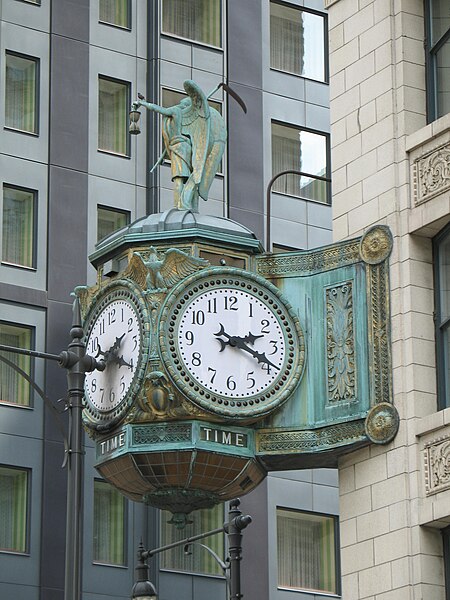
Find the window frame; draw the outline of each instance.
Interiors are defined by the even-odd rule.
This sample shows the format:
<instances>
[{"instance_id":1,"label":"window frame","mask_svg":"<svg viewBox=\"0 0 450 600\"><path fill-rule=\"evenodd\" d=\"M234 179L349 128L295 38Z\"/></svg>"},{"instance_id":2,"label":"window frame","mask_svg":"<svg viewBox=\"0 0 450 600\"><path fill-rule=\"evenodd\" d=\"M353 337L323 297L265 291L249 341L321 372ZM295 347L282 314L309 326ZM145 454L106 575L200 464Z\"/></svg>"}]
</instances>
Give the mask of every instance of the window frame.
<instances>
[{"instance_id":1,"label":"window frame","mask_svg":"<svg viewBox=\"0 0 450 600\"><path fill-rule=\"evenodd\" d=\"M21 134L35 137L39 137L40 133L40 58L11 50L5 49L5 84L4 97L5 101L4 122L4 129L10 131L16 132ZM30 131L16 128L6 124L6 92L7 88L6 81L6 64L8 55L34 62L35 66L35 83L34 87L35 103L35 131Z\"/></svg>"},{"instance_id":2,"label":"window frame","mask_svg":"<svg viewBox=\"0 0 450 600\"><path fill-rule=\"evenodd\" d=\"M98 226L99 210L104 210L115 213L125 215L127 221L125 226L130 225L131 221L131 211L126 209L118 208L111 206L101 204L97 204L97 239L96 243L99 243L100 241L105 239L114 233L114 231L107 235L101 238L98 237ZM117 231L119 230L114 230Z\"/></svg>"},{"instance_id":3,"label":"window frame","mask_svg":"<svg viewBox=\"0 0 450 600\"><path fill-rule=\"evenodd\" d=\"M163 553L160 563L160 571L163 572L178 573L186 575L219 579L224 579L225 577L223 573L206 573L202 571L196 571L194 570L171 567L164 564L164 559L170 560L168 559L169 553ZM159 538L162 544L169 544L177 540L168 541L163 539L163 522L164 512L169 516L169 511L158 510L159 519ZM224 533L223 532L211 537L222 536L222 548L223 554L222 559L225 560L227 545L227 541ZM222 506L222 517L220 520L220 526L225 522L225 516L226 502L215 506ZM184 548L180 547L172 549L174 550L182 552ZM177 530L173 524L171 530L173 532L182 530ZM179 536L182 540L187 536L184 534ZM199 509L202 510L209 510L207 509Z\"/></svg>"},{"instance_id":4,"label":"window frame","mask_svg":"<svg viewBox=\"0 0 450 600\"><path fill-rule=\"evenodd\" d=\"M440 296L441 284L441 277L439 265L440 248L443 242L448 240L450 244L450 222L433 239L433 257L434 279L434 292L435 310L434 314L436 349L436 366L437 388L437 406L438 410L442 410L450 406L450 401L446 401L447 396L450 391L450 381L446 382L446 374L445 367L450 368L450 356L449 359L449 365L445 365L444 335L443 328L447 328L450 337L450 317L442 322L440 321L441 309L441 300ZM449 389L445 389L447 384Z\"/></svg>"},{"instance_id":5,"label":"window frame","mask_svg":"<svg viewBox=\"0 0 450 600\"><path fill-rule=\"evenodd\" d=\"M41 0L15 0L18 1L23 2L29 4L35 5L37 6L41 6Z\"/></svg>"},{"instance_id":6,"label":"window frame","mask_svg":"<svg viewBox=\"0 0 450 600\"><path fill-rule=\"evenodd\" d=\"M316 203L323 206L332 206L332 192L331 169L331 142L329 133L301 126L272 119L271 122L271 169L272 177L277 174L273 172L273 142L272 125L278 125L284 127L293 129L299 132L304 131L315 135L319 135L325 138L325 154L326 164L325 177L331 180L329 181L325 181L326 187L326 202L321 202L320 200L305 198L299 195L294 195L284 192L275 190L276 186L274 185L272 189L272 193L279 194L293 198L297 198L304 201ZM316 176L309 179L315 179L319 181Z\"/></svg>"},{"instance_id":7,"label":"window frame","mask_svg":"<svg viewBox=\"0 0 450 600\"><path fill-rule=\"evenodd\" d=\"M442 47L446 43L450 41L450 26L434 44L432 44L432 6L433 0L425 0L424 5L425 21L425 37L424 41L425 53L426 85L427 123L430 123L438 119L438 92L437 86L436 57L437 53Z\"/></svg>"},{"instance_id":8,"label":"window frame","mask_svg":"<svg viewBox=\"0 0 450 600\"><path fill-rule=\"evenodd\" d=\"M25 527L25 547L24 551L2 549L0 545L0 554L16 555L21 556L30 556L31 516L32 469L28 467L24 467L17 465L13 465L2 463L0 463L0 467L6 469L20 471L26 474L26 495L25 518L26 522Z\"/></svg>"},{"instance_id":9,"label":"window frame","mask_svg":"<svg viewBox=\"0 0 450 600\"><path fill-rule=\"evenodd\" d=\"M224 0L220 0L220 16L221 20L220 27L220 34L221 38L220 42L220 46L217 46L189 38L178 35L177 34L165 31L163 27L163 20L164 0L160 0L159 6L160 8L160 26L159 30L161 35L178 40L201 46L218 51L224 51L225 47L225 11Z\"/></svg>"},{"instance_id":10,"label":"window frame","mask_svg":"<svg viewBox=\"0 0 450 600\"><path fill-rule=\"evenodd\" d=\"M129 503L127 498L119 492L120 491L107 481L98 477L93 478L92 515L92 564L97 566L124 569L128 569L128 533L129 527L128 523L129 509ZM105 484L107 485L123 497L123 563L110 563L96 560L94 556L95 544L94 538L95 532L95 525L94 521L95 511L95 484L98 483Z\"/></svg>"},{"instance_id":11,"label":"window frame","mask_svg":"<svg viewBox=\"0 0 450 600\"><path fill-rule=\"evenodd\" d=\"M335 576L336 592L332 592L324 590L313 590L303 587L287 587L279 584L279 573L278 558L276 567L277 579L277 589L296 593L300 592L319 596L336 597L340 597L342 593L341 584L340 544L339 533L339 515L320 512L298 508L276 505L275 509L276 535L276 541L278 538L278 511L285 511L300 514L311 515L317 517L323 517L331 519L334 525L334 548L335 570ZM278 544L276 550L278 555Z\"/></svg>"},{"instance_id":12,"label":"window frame","mask_svg":"<svg viewBox=\"0 0 450 600\"><path fill-rule=\"evenodd\" d=\"M132 0L127 0L127 26L120 25L106 21L100 19L100 0L99 0L98 4L99 12L98 22L103 25L113 27L125 31L132 32Z\"/></svg>"},{"instance_id":13,"label":"window frame","mask_svg":"<svg viewBox=\"0 0 450 600\"><path fill-rule=\"evenodd\" d=\"M10 326L28 330L30 331L30 348L28 349L34 350L36 341L36 326L26 325L12 321L0 319L0 325L4 324ZM27 405L5 400L0 399L0 406L5 406L28 410L32 410L34 407L34 390L30 383L27 381L30 390L29 395L30 401ZM31 380L35 382L35 361L33 357L30 357L30 371L28 374ZM15 371L18 377L23 378L21 374ZM5 362L0 364L7 366Z\"/></svg>"},{"instance_id":14,"label":"window frame","mask_svg":"<svg viewBox=\"0 0 450 600\"><path fill-rule=\"evenodd\" d=\"M97 89L98 87L97 101L97 152L126 159L131 159L131 138L128 128L128 122L126 122L126 152L125 154L111 150L103 149L99 147L100 123L100 80L108 81L114 83L125 85L127 89L127 98L126 103L128 107L131 107L131 82L112 77L98 73L97 80ZM128 115L128 110L126 114Z\"/></svg>"},{"instance_id":15,"label":"window frame","mask_svg":"<svg viewBox=\"0 0 450 600\"><path fill-rule=\"evenodd\" d=\"M3 253L1 248L0 253L0 264L6 267L35 272L37 269L37 252L38 246L37 242L38 232L38 190L33 189L5 182L4 181L2 187L1 210L0 221L3 229L4 207L4 189L7 188L33 194L33 216L32 233L33 237L32 246L32 265L30 266L23 265L3 260Z\"/></svg>"},{"instance_id":16,"label":"window frame","mask_svg":"<svg viewBox=\"0 0 450 600\"><path fill-rule=\"evenodd\" d=\"M328 29L328 14L311 8L288 3L281 0L270 0L269 5L269 66L270 70L280 73L283 73L321 84L329 85L329 52ZM272 67L270 57L271 39L270 16L270 5L277 4L300 12L304 12L318 16L323 19L323 37L324 45L323 49L324 53L324 80L317 79L300 74L293 71Z\"/></svg>"}]
</instances>

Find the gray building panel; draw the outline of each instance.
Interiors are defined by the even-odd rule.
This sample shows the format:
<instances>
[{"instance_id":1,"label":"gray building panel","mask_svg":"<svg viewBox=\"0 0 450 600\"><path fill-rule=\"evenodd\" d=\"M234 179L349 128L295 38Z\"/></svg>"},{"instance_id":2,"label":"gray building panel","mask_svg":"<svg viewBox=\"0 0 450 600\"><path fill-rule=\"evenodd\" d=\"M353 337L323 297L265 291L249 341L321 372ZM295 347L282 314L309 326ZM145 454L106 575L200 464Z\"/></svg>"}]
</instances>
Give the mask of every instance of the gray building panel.
<instances>
[{"instance_id":1,"label":"gray building panel","mask_svg":"<svg viewBox=\"0 0 450 600\"><path fill-rule=\"evenodd\" d=\"M88 80L87 76L89 65L89 44L61 36L53 35L52 40L51 65L52 72L51 101L51 108L52 122L50 144L50 164L86 172L88 168L88 123L87 119L88 107Z\"/></svg>"},{"instance_id":2,"label":"gray building panel","mask_svg":"<svg viewBox=\"0 0 450 600\"><path fill-rule=\"evenodd\" d=\"M53 34L85 42L89 42L89 10L90 0L59 0L56 2L52 2L51 20L52 32Z\"/></svg>"}]
</instances>

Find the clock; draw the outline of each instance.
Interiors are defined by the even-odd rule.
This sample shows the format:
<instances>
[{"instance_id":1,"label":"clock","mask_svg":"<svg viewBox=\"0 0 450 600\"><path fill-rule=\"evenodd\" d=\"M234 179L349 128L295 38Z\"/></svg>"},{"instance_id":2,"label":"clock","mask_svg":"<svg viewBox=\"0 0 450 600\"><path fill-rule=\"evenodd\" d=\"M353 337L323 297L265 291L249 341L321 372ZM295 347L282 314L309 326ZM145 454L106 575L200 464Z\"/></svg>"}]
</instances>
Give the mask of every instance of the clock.
<instances>
[{"instance_id":1,"label":"clock","mask_svg":"<svg viewBox=\"0 0 450 600\"><path fill-rule=\"evenodd\" d=\"M85 402L84 419L86 424L97 429L104 429L113 426L123 417L139 390L139 386L142 381L144 359L146 354L144 347L148 348L145 338L143 326L145 309L143 301L127 286L114 285L107 288L95 302L86 322L86 352L99 360L104 360L105 366L103 371L96 370L85 375Z\"/></svg>"},{"instance_id":2,"label":"clock","mask_svg":"<svg viewBox=\"0 0 450 600\"><path fill-rule=\"evenodd\" d=\"M236 269L212 267L204 270L174 288L167 298L160 317L160 348L173 382L182 393L202 408L221 416L245 419L262 416L273 410L286 400L300 380L303 369L305 354L304 336L297 318L277 288L257 275Z\"/></svg>"}]
</instances>

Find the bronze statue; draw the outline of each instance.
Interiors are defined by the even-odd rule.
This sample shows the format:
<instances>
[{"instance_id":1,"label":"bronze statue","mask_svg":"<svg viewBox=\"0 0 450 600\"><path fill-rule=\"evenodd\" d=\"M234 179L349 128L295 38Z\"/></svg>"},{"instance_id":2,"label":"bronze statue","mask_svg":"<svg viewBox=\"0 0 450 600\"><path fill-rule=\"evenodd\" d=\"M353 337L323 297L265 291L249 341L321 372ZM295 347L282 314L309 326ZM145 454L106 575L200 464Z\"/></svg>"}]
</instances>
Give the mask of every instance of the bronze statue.
<instances>
[{"instance_id":1,"label":"bronze statue","mask_svg":"<svg viewBox=\"0 0 450 600\"><path fill-rule=\"evenodd\" d=\"M227 135L225 124L221 114L208 104L208 98L217 90L219 86L207 97L198 85L191 80L186 80L183 85L188 96L174 106L166 108L146 101L139 94L139 99L132 104L132 111L137 111L139 105L163 115L162 133L164 141L165 150L153 168L160 164L166 154L171 162L172 181L174 182L174 202L176 207L180 209L187 209L198 213L198 201L200 196L207 201L208 193L223 156Z\"/></svg>"}]
</instances>

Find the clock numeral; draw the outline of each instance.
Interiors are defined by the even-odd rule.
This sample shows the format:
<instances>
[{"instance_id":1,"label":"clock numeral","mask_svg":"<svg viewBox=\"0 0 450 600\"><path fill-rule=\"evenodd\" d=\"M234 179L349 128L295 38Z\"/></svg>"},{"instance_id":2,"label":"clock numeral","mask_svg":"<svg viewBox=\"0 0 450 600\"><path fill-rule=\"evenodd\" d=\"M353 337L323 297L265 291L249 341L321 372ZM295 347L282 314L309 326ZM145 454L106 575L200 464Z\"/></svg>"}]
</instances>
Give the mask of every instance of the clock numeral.
<instances>
[{"instance_id":1,"label":"clock numeral","mask_svg":"<svg viewBox=\"0 0 450 600\"><path fill-rule=\"evenodd\" d=\"M131 316L129 319L128 317L128 323L127 321L128 327L127 333L128 331L128 333L132 332L133 326L133 320Z\"/></svg>"},{"instance_id":2,"label":"clock numeral","mask_svg":"<svg viewBox=\"0 0 450 600\"><path fill-rule=\"evenodd\" d=\"M132 338L134 343L133 350L132 350L133 352L136 348L138 344L137 338L137 334L132 336L134 337Z\"/></svg>"},{"instance_id":3,"label":"clock numeral","mask_svg":"<svg viewBox=\"0 0 450 600\"><path fill-rule=\"evenodd\" d=\"M231 391L235 390L237 385L234 379L233 380L233 376L230 375L227 379L226 384L228 389Z\"/></svg>"},{"instance_id":4,"label":"clock numeral","mask_svg":"<svg viewBox=\"0 0 450 600\"><path fill-rule=\"evenodd\" d=\"M110 312L108 312L108 325L110 325L116 322L116 314L115 316L116 311L115 308L112 308Z\"/></svg>"},{"instance_id":5,"label":"clock numeral","mask_svg":"<svg viewBox=\"0 0 450 600\"><path fill-rule=\"evenodd\" d=\"M126 385L124 380L125 376L123 374L120 379L120 392L122 395L125 391Z\"/></svg>"},{"instance_id":6,"label":"clock numeral","mask_svg":"<svg viewBox=\"0 0 450 600\"><path fill-rule=\"evenodd\" d=\"M188 345L193 345L194 341L194 335L192 331L188 330L187 332L186 330L185 336Z\"/></svg>"},{"instance_id":7,"label":"clock numeral","mask_svg":"<svg viewBox=\"0 0 450 600\"><path fill-rule=\"evenodd\" d=\"M194 352L192 355L192 365L197 367L201 365L201 354L198 352Z\"/></svg>"},{"instance_id":8,"label":"clock numeral","mask_svg":"<svg viewBox=\"0 0 450 600\"><path fill-rule=\"evenodd\" d=\"M109 397L109 401L112 403L114 403L115 399L115 393L113 389L111 389L110 392Z\"/></svg>"},{"instance_id":9,"label":"clock numeral","mask_svg":"<svg viewBox=\"0 0 450 600\"><path fill-rule=\"evenodd\" d=\"M266 334L270 333L269 327L270 323L269 320L265 319L261 320L261 332L262 334Z\"/></svg>"},{"instance_id":10,"label":"clock numeral","mask_svg":"<svg viewBox=\"0 0 450 600\"><path fill-rule=\"evenodd\" d=\"M205 314L203 310L199 310L195 311L196 310L192 311L192 324L197 325L203 325L205 322Z\"/></svg>"},{"instance_id":11,"label":"clock numeral","mask_svg":"<svg viewBox=\"0 0 450 600\"><path fill-rule=\"evenodd\" d=\"M213 299L208 299L208 313L217 313L217 299L215 298L211 298Z\"/></svg>"},{"instance_id":12,"label":"clock numeral","mask_svg":"<svg viewBox=\"0 0 450 600\"><path fill-rule=\"evenodd\" d=\"M213 372L213 376L212 374L210 381L211 385L213 383L216 376L217 370L210 367L208 367L208 372Z\"/></svg>"},{"instance_id":13,"label":"clock numeral","mask_svg":"<svg viewBox=\"0 0 450 600\"><path fill-rule=\"evenodd\" d=\"M100 398L100 402L103 403L104 399L104 390L105 392L104 388L100 388L100 394L101 394Z\"/></svg>"},{"instance_id":14,"label":"clock numeral","mask_svg":"<svg viewBox=\"0 0 450 600\"><path fill-rule=\"evenodd\" d=\"M91 392L94 394L97 388L97 382L95 378L94 377L91 381Z\"/></svg>"},{"instance_id":15,"label":"clock numeral","mask_svg":"<svg viewBox=\"0 0 450 600\"><path fill-rule=\"evenodd\" d=\"M261 369L267 372L268 376L271 372L271 367L268 363L264 363L261 365Z\"/></svg>"},{"instance_id":16,"label":"clock numeral","mask_svg":"<svg viewBox=\"0 0 450 600\"><path fill-rule=\"evenodd\" d=\"M268 354L271 355L276 354L278 351L277 341L273 340L270 340L269 343L272 344L273 347L273 351L270 353Z\"/></svg>"},{"instance_id":17,"label":"clock numeral","mask_svg":"<svg viewBox=\"0 0 450 600\"><path fill-rule=\"evenodd\" d=\"M248 389L252 389L256 384L256 380L251 376L255 374L254 373L253 371L247 374L247 381L249 384L247 388Z\"/></svg>"},{"instance_id":18,"label":"clock numeral","mask_svg":"<svg viewBox=\"0 0 450 600\"><path fill-rule=\"evenodd\" d=\"M104 318L100 321L99 326L99 331L100 335L103 335L105 332L105 320Z\"/></svg>"},{"instance_id":19,"label":"clock numeral","mask_svg":"<svg viewBox=\"0 0 450 600\"><path fill-rule=\"evenodd\" d=\"M251 303L249 303L249 317L252 318L253 316L253 304Z\"/></svg>"},{"instance_id":20,"label":"clock numeral","mask_svg":"<svg viewBox=\"0 0 450 600\"><path fill-rule=\"evenodd\" d=\"M129 363L130 368L133 369L134 369L134 361L133 357L131 357Z\"/></svg>"},{"instance_id":21,"label":"clock numeral","mask_svg":"<svg viewBox=\"0 0 450 600\"><path fill-rule=\"evenodd\" d=\"M224 296L224 309L227 310L237 311L238 310L237 303L238 299L234 296Z\"/></svg>"},{"instance_id":22,"label":"clock numeral","mask_svg":"<svg viewBox=\"0 0 450 600\"><path fill-rule=\"evenodd\" d=\"M95 354L98 352L99 346L99 340L97 336L93 338L92 338L89 345L89 351L91 354Z\"/></svg>"}]
</instances>

